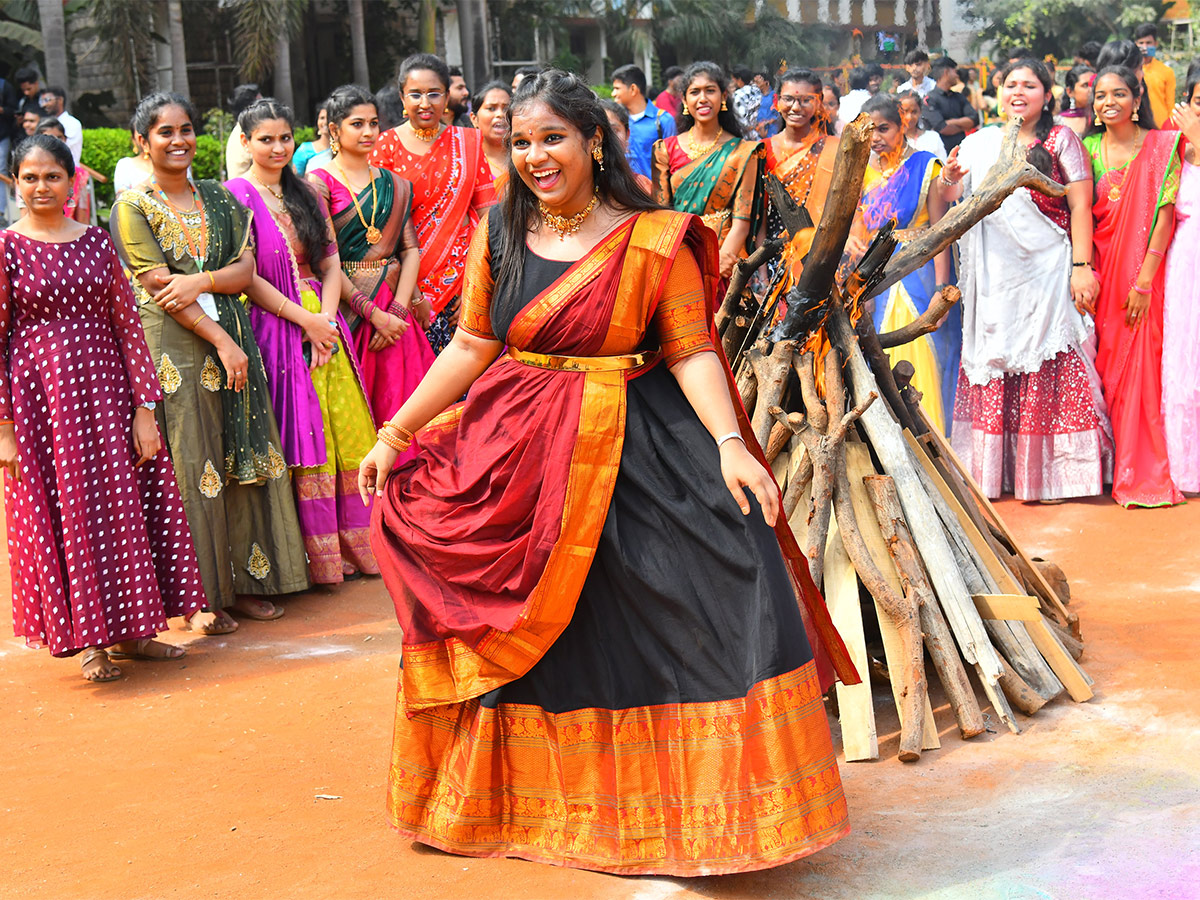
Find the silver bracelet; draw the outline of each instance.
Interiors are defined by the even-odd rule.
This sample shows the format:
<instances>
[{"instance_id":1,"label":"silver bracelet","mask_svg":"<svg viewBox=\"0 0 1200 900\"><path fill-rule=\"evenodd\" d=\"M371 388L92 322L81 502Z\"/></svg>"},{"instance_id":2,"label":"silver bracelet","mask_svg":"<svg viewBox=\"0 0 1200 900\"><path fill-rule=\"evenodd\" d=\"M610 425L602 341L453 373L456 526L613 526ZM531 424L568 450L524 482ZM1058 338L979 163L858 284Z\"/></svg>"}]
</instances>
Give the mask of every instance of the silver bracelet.
<instances>
[{"instance_id":1,"label":"silver bracelet","mask_svg":"<svg viewBox=\"0 0 1200 900\"><path fill-rule=\"evenodd\" d=\"M716 444L718 449L726 442L736 439L745 443L744 439L739 432L734 431L723 435L716 439Z\"/></svg>"}]
</instances>

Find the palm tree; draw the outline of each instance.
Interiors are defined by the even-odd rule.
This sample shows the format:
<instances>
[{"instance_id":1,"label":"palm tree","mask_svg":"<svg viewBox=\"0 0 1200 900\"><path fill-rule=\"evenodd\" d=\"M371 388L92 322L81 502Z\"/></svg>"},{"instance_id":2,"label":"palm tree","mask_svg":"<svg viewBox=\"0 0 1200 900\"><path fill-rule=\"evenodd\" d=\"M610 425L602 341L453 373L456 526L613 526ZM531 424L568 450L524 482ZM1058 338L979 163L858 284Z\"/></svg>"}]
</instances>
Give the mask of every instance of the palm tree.
<instances>
[{"instance_id":1,"label":"palm tree","mask_svg":"<svg viewBox=\"0 0 1200 900\"><path fill-rule=\"evenodd\" d=\"M172 82L173 90L185 96L190 96L190 90L187 69L186 48L181 0L166 0L168 33L171 56Z\"/></svg>"},{"instance_id":2,"label":"palm tree","mask_svg":"<svg viewBox=\"0 0 1200 900\"><path fill-rule=\"evenodd\" d=\"M37 0L38 10L44 49L46 78L49 84L63 88L70 95L64 11L61 0Z\"/></svg>"},{"instance_id":3,"label":"palm tree","mask_svg":"<svg viewBox=\"0 0 1200 900\"><path fill-rule=\"evenodd\" d=\"M276 37L274 73L274 97L285 105L294 110L295 104L291 70L290 51L291 36L287 30L281 30Z\"/></svg>"},{"instance_id":4,"label":"palm tree","mask_svg":"<svg viewBox=\"0 0 1200 900\"><path fill-rule=\"evenodd\" d=\"M235 44L240 57L242 77L250 81L259 81L275 70L277 82L282 80L278 68L282 64L289 70L286 76L290 90L290 59L285 64L278 49L281 37L289 42L299 25L308 0L236 0L235 13ZM277 91L283 86L277 83Z\"/></svg>"},{"instance_id":5,"label":"palm tree","mask_svg":"<svg viewBox=\"0 0 1200 900\"><path fill-rule=\"evenodd\" d=\"M418 50L422 52L436 53L437 0L419 0Z\"/></svg>"},{"instance_id":6,"label":"palm tree","mask_svg":"<svg viewBox=\"0 0 1200 900\"><path fill-rule=\"evenodd\" d=\"M353 79L354 83L369 87L370 83L365 36L365 22L363 0L348 0L350 34L352 51Z\"/></svg>"}]
</instances>

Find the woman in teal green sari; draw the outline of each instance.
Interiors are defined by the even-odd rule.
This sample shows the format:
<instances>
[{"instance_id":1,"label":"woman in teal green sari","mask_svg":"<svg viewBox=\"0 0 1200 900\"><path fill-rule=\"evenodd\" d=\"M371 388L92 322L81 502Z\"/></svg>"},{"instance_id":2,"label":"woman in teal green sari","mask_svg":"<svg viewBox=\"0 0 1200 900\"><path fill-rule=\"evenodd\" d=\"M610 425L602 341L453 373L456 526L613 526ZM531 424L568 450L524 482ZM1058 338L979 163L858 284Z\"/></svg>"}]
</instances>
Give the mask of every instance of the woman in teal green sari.
<instances>
[{"instance_id":1,"label":"woman in teal green sari","mask_svg":"<svg viewBox=\"0 0 1200 900\"><path fill-rule=\"evenodd\" d=\"M711 62L696 62L684 74L684 95L679 136L668 137L655 143L652 167L653 197L659 204L698 215L717 235L720 245L720 273L729 277L735 262L750 250L764 215L764 143L741 140L739 122L726 103L726 78L720 67Z\"/></svg>"},{"instance_id":2,"label":"woman in teal green sari","mask_svg":"<svg viewBox=\"0 0 1200 900\"><path fill-rule=\"evenodd\" d=\"M171 457L198 558L207 606L191 620L191 627L214 635L237 628L227 609L258 619L277 618L283 610L260 598L307 589L309 583L304 548L261 358L240 296L254 274L253 255L246 253L250 239L250 213L217 181L190 182L186 173L196 146L191 104L180 95L159 93L145 97L135 114L134 124L153 167L152 177L140 187L123 192L112 208L111 230L123 262L131 277L145 334L165 397L155 414Z\"/></svg>"}]
</instances>

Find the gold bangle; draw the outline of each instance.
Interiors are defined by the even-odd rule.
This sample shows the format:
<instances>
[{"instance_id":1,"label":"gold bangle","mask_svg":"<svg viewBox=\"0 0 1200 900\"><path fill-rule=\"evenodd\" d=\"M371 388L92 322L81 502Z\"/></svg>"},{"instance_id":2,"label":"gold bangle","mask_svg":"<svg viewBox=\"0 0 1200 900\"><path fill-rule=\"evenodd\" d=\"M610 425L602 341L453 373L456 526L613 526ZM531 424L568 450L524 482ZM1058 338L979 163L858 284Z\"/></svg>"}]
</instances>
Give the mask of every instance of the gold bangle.
<instances>
[{"instance_id":1,"label":"gold bangle","mask_svg":"<svg viewBox=\"0 0 1200 900\"><path fill-rule=\"evenodd\" d=\"M216 292L215 278L212 272L210 271L206 273L210 277L211 291Z\"/></svg>"},{"instance_id":2,"label":"gold bangle","mask_svg":"<svg viewBox=\"0 0 1200 900\"><path fill-rule=\"evenodd\" d=\"M283 309L287 305L288 301L287 297L283 297L280 304L274 313L277 317L281 316Z\"/></svg>"},{"instance_id":3,"label":"gold bangle","mask_svg":"<svg viewBox=\"0 0 1200 900\"><path fill-rule=\"evenodd\" d=\"M194 332L199 323L204 319L207 318L207 313L201 312L193 321L188 329Z\"/></svg>"},{"instance_id":4,"label":"gold bangle","mask_svg":"<svg viewBox=\"0 0 1200 900\"><path fill-rule=\"evenodd\" d=\"M377 432L377 436L378 440L390 448L399 452L405 452L411 445L411 441L403 441L388 433L381 427Z\"/></svg>"},{"instance_id":5,"label":"gold bangle","mask_svg":"<svg viewBox=\"0 0 1200 900\"><path fill-rule=\"evenodd\" d=\"M391 421L385 421L380 427L380 431L389 428L395 430L400 439L411 443L415 438L414 433L400 425Z\"/></svg>"}]
</instances>

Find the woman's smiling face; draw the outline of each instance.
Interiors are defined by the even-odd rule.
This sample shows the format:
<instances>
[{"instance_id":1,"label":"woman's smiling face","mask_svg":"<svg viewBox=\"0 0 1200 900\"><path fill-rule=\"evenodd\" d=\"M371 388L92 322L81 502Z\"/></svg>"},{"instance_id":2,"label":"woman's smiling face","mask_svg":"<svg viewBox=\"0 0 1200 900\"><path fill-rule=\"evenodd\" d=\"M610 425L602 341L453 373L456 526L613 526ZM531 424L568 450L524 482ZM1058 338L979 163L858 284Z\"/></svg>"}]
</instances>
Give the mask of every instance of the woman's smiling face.
<instances>
[{"instance_id":1,"label":"woman's smiling face","mask_svg":"<svg viewBox=\"0 0 1200 900\"><path fill-rule=\"evenodd\" d=\"M553 210L573 214L587 205L594 191L592 147L600 145L599 133L586 139L573 124L555 114L545 102L533 100L514 110L512 118L511 156L516 172L540 201Z\"/></svg>"}]
</instances>

